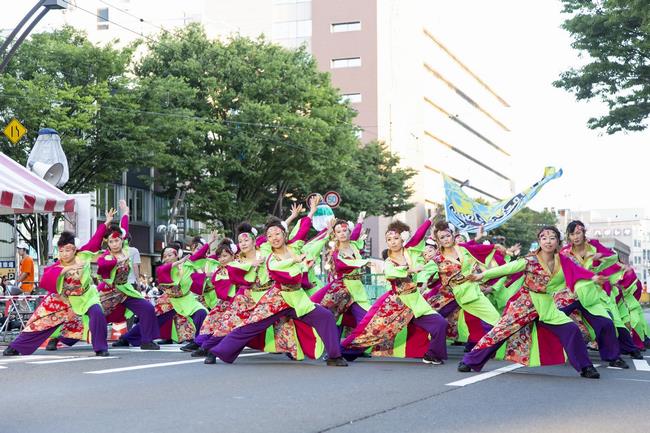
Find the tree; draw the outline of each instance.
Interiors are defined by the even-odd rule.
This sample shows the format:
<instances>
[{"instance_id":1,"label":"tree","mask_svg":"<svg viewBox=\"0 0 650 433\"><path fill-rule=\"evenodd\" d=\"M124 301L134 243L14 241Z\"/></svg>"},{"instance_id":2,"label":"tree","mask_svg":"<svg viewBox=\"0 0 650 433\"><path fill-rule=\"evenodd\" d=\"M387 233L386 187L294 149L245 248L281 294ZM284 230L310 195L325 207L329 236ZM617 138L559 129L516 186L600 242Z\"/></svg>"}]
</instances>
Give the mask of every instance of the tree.
<instances>
[{"instance_id":1,"label":"tree","mask_svg":"<svg viewBox=\"0 0 650 433\"><path fill-rule=\"evenodd\" d=\"M125 76L132 54L132 49L118 49L110 44L103 47L92 45L84 34L70 27L51 32L32 35L20 48L0 78L0 123L5 124L14 116L27 127L27 136L15 145L0 139L0 150L23 165L41 127L48 127L58 130L69 163L70 180L62 189L69 193L88 192L100 185L120 178L122 171L131 165L142 161L149 141L143 140L135 120L138 116L138 96L131 91L131 81ZM35 249L35 221L33 216L20 217L32 234L24 237L30 238ZM45 235L45 222L42 218L41 232Z\"/></svg>"},{"instance_id":2,"label":"tree","mask_svg":"<svg viewBox=\"0 0 650 433\"><path fill-rule=\"evenodd\" d=\"M269 214L281 216L288 206L287 198L302 200L311 192L332 189L342 192L346 203L343 212L347 215L363 209L393 214L409 207L406 202L412 191L404 185L413 173L397 167L397 158L374 144L360 150L352 121L355 113L348 104L341 102L341 95L331 84L328 74L317 71L315 60L304 49L288 50L261 39L254 40L238 37L222 42L209 40L200 26L191 25L174 33L165 33L147 44L147 53L134 68L140 79L141 92L149 92L148 88L162 80L176 80L193 92L194 97L184 99L181 106L191 114L197 132L182 143L175 138L167 142L167 148L156 161L161 170L166 190L171 192L180 184L192 192L187 195L191 218L222 223L230 232L238 222L247 219L259 223ZM149 123L149 116L142 116Z\"/></svg>"},{"instance_id":3,"label":"tree","mask_svg":"<svg viewBox=\"0 0 650 433\"><path fill-rule=\"evenodd\" d=\"M507 245L513 245L516 243L520 243L524 252L528 250L532 243L536 241L538 232L543 226L550 225L555 225L557 221L554 213L547 210L540 212L535 211L529 208L524 208L516 214L507 222L501 226L491 231L490 234L494 236L505 236Z\"/></svg>"},{"instance_id":4,"label":"tree","mask_svg":"<svg viewBox=\"0 0 650 433\"><path fill-rule=\"evenodd\" d=\"M650 113L650 2L644 0L562 0L564 5L563 12L572 16L564 22L562 27L571 33L573 40L572 47L580 51L582 56L588 59L588 63L581 67L571 69L561 74L561 78L553 83L556 87L563 88L575 94L578 100L600 99L606 103L609 110L607 114L589 119L588 126L593 129L604 128L610 135L619 131L637 131L647 129L646 119Z\"/></svg>"}]
</instances>

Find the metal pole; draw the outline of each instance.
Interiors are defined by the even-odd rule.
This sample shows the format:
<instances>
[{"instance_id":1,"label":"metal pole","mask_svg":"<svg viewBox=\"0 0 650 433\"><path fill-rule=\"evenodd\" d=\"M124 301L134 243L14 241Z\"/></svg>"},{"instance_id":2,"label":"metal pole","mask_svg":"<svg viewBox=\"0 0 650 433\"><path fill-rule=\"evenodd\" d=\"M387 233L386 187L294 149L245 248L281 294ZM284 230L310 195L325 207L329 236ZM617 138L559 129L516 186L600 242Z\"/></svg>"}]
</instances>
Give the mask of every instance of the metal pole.
<instances>
[{"instance_id":1,"label":"metal pole","mask_svg":"<svg viewBox=\"0 0 650 433\"><path fill-rule=\"evenodd\" d=\"M0 55L2 55L8 47L11 42L16 35L20 30L36 11L40 7L41 7L45 0L40 0L28 13L13 30L9 35L0 48Z\"/></svg>"},{"instance_id":2,"label":"metal pole","mask_svg":"<svg viewBox=\"0 0 650 433\"><path fill-rule=\"evenodd\" d=\"M19 37L5 57L3 61L0 65L0 73L2 73L7 65L9 61L22 42L41 19L48 13L49 9L43 9L38 16L34 19L23 33Z\"/></svg>"},{"instance_id":3,"label":"metal pole","mask_svg":"<svg viewBox=\"0 0 650 433\"><path fill-rule=\"evenodd\" d=\"M40 270L41 265L41 261L40 240L40 235L39 218L38 213L34 212L35 219L36 229L37 259L37 264Z\"/></svg>"},{"instance_id":4,"label":"metal pole","mask_svg":"<svg viewBox=\"0 0 650 433\"><path fill-rule=\"evenodd\" d=\"M15 249L14 254L15 270L15 274L17 274L18 270L18 258L17 247L18 241L17 220L17 216L14 212L13 221L14 219L14 245Z\"/></svg>"}]
</instances>

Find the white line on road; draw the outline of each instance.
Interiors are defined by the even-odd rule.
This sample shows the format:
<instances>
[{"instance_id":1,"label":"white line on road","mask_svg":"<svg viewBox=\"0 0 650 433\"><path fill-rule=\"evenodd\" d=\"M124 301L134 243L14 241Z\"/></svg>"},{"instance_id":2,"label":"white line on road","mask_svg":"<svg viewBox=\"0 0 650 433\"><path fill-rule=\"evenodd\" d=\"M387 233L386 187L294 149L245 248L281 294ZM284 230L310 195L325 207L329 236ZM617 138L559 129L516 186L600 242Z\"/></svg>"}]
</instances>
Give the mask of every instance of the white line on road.
<instances>
[{"instance_id":1,"label":"white line on road","mask_svg":"<svg viewBox=\"0 0 650 433\"><path fill-rule=\"evenodd\" d=\"M491 378L510 371L520 368L525 366L519 364L515 364L507 366L501 368L464 379L446 384L448 386L458 386L460 387L468 385Z\"/></svg>"},{"instance_id":2,"label":"white line on road","mask_svg":"<svg viewBox=\"0 0 650 433\"><path fill-rule=\"evenodd\" d=\"M641 371L650 371L650 366L647 361L643 360L638 360L634 359L633 362L635 366L636 370Z\"/></svg>"},{"instance_id":3,"label":"white line on road","mask_svg":"<svg viewBox=\"0 0 650 433\"><path fill-rule=\"evenodd\" d=\"M25 356L6 357L0 358L0 364L21 362L34 361L39 360L43 360L71 358L71 356L66 356L44 355L29 355Z\"/></svg>"},{"instance_id":4,"label":"white line on road","mask_svg":"<svg viewBox=\"0 0 650 433\"><path fill-rule=\"evenodd\" d=\"M0 365L0 369L7 369L7 367L3 366Z\"/></svg>"},{"instance_id":5,"label":"white line on road","mask_svg":"<svg viewBox=\"0 0 650 433\"><path fill-rule=\"evenodd\" d=\"M99 357L92 357L83 357L63 359L40 361L27 362L27 364L36 364L40 365L45 364L51 364L71 362L90 360L114 359L118 358L117 356Z\"/></svg>"},{"instance_id":6,"label":"white line on road","mask_svg":"<svg viewBox=\"0 0 650 433\"><path fill-rule=\"evenodd\" d=\"M203 362L205 358L199 358L201 359L196 359L181 361L138 365L127 367L118 368L84 372L84 374L104 374L122 372L126 371L146 369L153 368L164 367L176 365L180 365L194 363ZM258 353L252 353L242 354L238 357L257 356L267 354L264 352L260 352Z\"/></svg>"}]
</instances>

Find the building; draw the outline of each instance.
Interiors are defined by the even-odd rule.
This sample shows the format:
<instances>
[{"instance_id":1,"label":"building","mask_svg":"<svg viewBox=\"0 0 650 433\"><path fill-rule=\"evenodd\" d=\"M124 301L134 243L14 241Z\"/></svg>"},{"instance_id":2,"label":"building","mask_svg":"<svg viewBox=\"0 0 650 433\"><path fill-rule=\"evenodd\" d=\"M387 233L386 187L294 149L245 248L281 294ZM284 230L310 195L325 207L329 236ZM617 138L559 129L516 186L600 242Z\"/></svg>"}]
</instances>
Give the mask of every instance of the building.
<instances>
[{"instance_id":1,"label":"building","mask_svg":"<svg viewBox=\"0 0 650 433\"><path fill-rule=\"evenodd\" d=\"M437 34L445 8L444 2L429 2L422 0L253 0L223 1L193 0L184 1L158 0L154 9L148 1L121 0L70 0L69 10L49 14L39 28L53 28L66 23L85 30L93 41L104 43L116 39L125 44L143 35L149 35L195 22L202 23L210 37L226 37L234 33L255 38L261 35L288 48L305 46L317 60L320 69L329 73L333 83L358 113L356 120L362 144L378 139L400 156L403 165L415 169L413 209L399 217L414 228L444 203L441 173L445 172L460 183L468 181L466 189L470 195L492 201L506 197L514 191L514 181L511 176L512 158L509 140L511 108L503 97L489 85L489 77L481 76L480 65L469 65L462 59L466 53L455 52L453 38L467 37L462 29L446 30L446 41ZM378 257L384 246L383 233L390 219L370 218L372 255ZM1 18L0 27L7 28L7 18Z\"/></svg>"},{"instance_id":2,"label":"building","mask_svg":"<svg viewBox=\"0 0 650 433\"><path fill-rule=\"evenodd\" d=\"M564 225L561 229L565 230L568 223L573 220L580 220L585 224L588 237L599 240L607 246L616 249L616 245L625 244L618 249L619 254L624 253L621 257L623 261L633 266L642 282L646 285L650 276L650 218L643 209L634 209L597 209L585 211L572 211L566 210L568 217L561 221ZM625 261L626 252L629 261Z\"/></svg>"}]
</instances>

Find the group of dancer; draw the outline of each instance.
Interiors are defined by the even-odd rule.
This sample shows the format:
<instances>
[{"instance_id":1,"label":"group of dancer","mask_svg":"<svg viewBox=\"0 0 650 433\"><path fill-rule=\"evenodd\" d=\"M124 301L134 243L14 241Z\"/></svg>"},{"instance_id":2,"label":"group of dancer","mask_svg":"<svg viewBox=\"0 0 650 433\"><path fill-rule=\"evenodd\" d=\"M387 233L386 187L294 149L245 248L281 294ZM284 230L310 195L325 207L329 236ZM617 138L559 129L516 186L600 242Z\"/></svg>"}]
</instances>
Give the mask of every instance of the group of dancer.
<instances>
[{"instance_id":1,"label":"group of dancer","mask_svg":"<svg viewBox=\"0 0 650 433\"><path fill-rule=\"evenodd\" d=\"M377 356L419 358L426 364L439 365L446 361L448 343L466 346L458 372L480 371L490 358L505 359L528 366L562 364L568 361L584 378L600 377L590 360L587 347L599 351L600 357L612 367L629 368L622 355L642 360L641 352L650 346L649 330L639 299L643 288L633 269L619 261L615 252L593 239L587 239L585 225L575 220L567 227L567 243L563 247L559 230L552 226L541 227L536 238L540 248L521 257L519 245L508 248L482 240L482 230L470 241L444 221L426 220L413 234L405 223L393 221L385 232L386 247L383 271L388 290L372 304L361 280L370 261L362 256L364 214L354 223L334 218L327 228L308 238L320 197L310 199L308 214L289 227L304 209L295 205L286 221L271 216L261 234L247 221L238 226L235 240L218 240L214 232L207 242L195 237L190 254L184 254L179 244L165 246L156 273L162 295L151 305L127 280L131 264L128 258L128 207L121 201L121 222L114 224L115 210L106 212L106 219L86 245L77 248L73 234L64 232L58 240L59 260L45 269L40 285L49 292L16 340L3 352L7 356L31 354L49 338L48 349L55 350L58 343L69 345L86 338L87 331L97 356L108 356L107 323L123 321L135 314L138 322L112 346L139 346L145 350L159 350L158 337L187 343L180 349L205 359L205 364L232 363L246 346L272 353L283 353L294 360L325 357L327 366L344 366L360 357ZM325 279L318 278L314 270L324 256ZM91 261L97 262L96 279L92 276Z\"/></svg>"}]
</instances>

